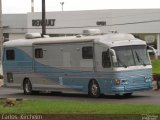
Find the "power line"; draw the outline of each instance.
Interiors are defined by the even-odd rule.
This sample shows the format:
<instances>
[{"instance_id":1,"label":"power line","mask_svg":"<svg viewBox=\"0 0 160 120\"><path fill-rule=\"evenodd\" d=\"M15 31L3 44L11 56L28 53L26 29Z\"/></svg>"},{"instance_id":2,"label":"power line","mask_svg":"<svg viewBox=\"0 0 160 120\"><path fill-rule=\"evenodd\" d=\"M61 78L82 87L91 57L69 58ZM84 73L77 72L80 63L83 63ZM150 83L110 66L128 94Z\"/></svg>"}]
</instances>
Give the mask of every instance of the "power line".
<instances>
[{"instance_id":1,"label":"power line","mask_svg":"<svg viewBox=\"0 0 160 120\"><path fill-rule=\"evenodd\" d=\"M110 26L123 25L134 24L146 23L155 22L160 22L160 19L158 19L156 20L143 21L133 22L124 23L122 23L107 25Z\"/></svg>"}]
</instances>

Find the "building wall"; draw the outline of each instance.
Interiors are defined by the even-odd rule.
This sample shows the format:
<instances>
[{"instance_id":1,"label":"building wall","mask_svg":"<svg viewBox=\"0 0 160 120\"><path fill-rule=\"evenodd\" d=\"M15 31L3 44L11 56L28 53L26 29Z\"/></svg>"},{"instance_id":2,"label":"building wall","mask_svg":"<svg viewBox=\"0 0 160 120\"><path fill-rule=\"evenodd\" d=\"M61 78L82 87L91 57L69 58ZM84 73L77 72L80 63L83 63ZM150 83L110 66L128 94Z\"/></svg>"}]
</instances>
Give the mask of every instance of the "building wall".
<instances>
[{"instance_id":1,"label":"building wall","mask_svg":"<svg viewBox=\"0 0 160 120\"><path fill-rule=\"evenodd\" d=\"M47 26L47 33L49 34L54 33L52 34L64 33L68 33L66 34L73 33L81 33L82 29L95 28L100 28L103 33L107 33L110 30L117 30L118 32L133 33L160 33L160 27L156 27L160 25L160 9L132 9L127 10L125 9L120 10L116 9L114 10L100 10L80 11L74 11L54 12L47 12L46 15L46 19L55 19L55 23L54 26ZM41 32L41 26L32 26L32 20L36 20L41 19L41 13L28 13L28 18L27 22L29 30L27 31L32 32ZM105 25L97 25L97 22L104 22L107 24Z\"/></svg>"},{"instance_id":2,"label":"building wall","mask_svg":"<svg viewBox=\"0 0 160 120\"><path fill-rule=\"evenodd\" d=\"M113 10L98 10L78 11L74 11L52 12L47 12L46 15L46 19L53 20L55 20L54 25L52 24L51 26L47 26L47 33L50 34L78 34L82 33L82 30L92 28L96 28L100 29L103 33L107 33L110 30L117 30L118 32L133 33L160 33L160 21L160 9L115 9ZM39 11L39 13L17 14L4 14L2 18L3 25L4 29L3 28L3 33L12 33L17 34L22 33L24 34L28 32L41 32L41 26L33 26L32 24L33 20L41 20L41 14ZM106 24L97 24L98 22L104 23Z\"/></svg>"},{"instance_id":3,"label":"building wall","mask_svg":"<svg viewBox=\"0 0 160 120\"><path fill-rule=\"evenodd\" d=\"M24 38L25 33L27 32L27 15L25 14L3 14L2 19L3 29L4 41L15 39Z\"/></svg>"},{"instance_id":4,"label":"building wall","mask_svg":"<svg viewBox=\"0 0 160 120\"><path fill-rule=\"evenodd\" d=\"M25 14L3 14L2 19L2 23L4 28L3 29L3 33L26 33L27 31L27 15Z\"/></svg>"},{"instance_id":5,"label":"building wall","mask_svg":"<svg viewBox=\"0 0 160 120\"><path fill-rule=\"evenodd\" d=\"M54 26L47 26L47 33L51 34L52 33L57 34L61 33L61 34L65 33L63 34L81 33L83 29L93 28L97 28L97 21L107 21L108 23L109 17L108 15L110 14L108 10L100 11L96 11L92 10L94 11L73 11L55 12L47 12L46 15L46 19L55 19L55 23ZM38 32L36 31L41 32L41 26L32 26L32 20L35 20L40 19L41 21L41 13L28 13L28 28L36 28L34 29L28 29L29 33L31 31ZM108 31L108 28L106 26L102 26L104 27L101 27L102 32Z\"/></svg>"},{"instance_id":6,"label":"building wall","mask_svg":"<svg viewBox=\"0 0 160 120\"><path fill-rule=\"evenodd\" d=\"M110 23L112 28L112 29L116 29L116 30L121 32L136 33L159 33L160 31L160 27L156 27L160 25L160 9L130 9L128 10L112 10L112 17L111 19L112 23Z\"/></svg>"},{"instance_id":7,"label":"building wall","mask_svg":"<svg viewBox=\"0 0 160 120\"><path fill-rule=\"evenodd\" d=\"M20 34L16 33L16 34L11 33L13 34L9 34L9 39L11 40L18 39L25 38L25 34L21 33Z\"/></svg>"}]
</instances>

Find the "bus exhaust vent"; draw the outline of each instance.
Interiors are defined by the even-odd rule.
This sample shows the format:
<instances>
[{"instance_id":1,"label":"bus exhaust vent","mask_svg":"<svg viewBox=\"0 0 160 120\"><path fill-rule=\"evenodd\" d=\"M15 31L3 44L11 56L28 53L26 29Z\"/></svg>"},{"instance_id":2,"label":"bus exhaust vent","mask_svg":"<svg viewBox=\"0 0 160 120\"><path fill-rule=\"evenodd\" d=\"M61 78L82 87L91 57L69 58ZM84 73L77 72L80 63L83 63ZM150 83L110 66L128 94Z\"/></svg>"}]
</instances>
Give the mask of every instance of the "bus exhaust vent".
<instances>
[{"instance_id":1,"label":"bus exhaust vent","mask_svg":"<svg viewBox=\"0 0 160 120\"><path fill-rule=\"evenodd\" d=\"M41 34L39 33L27 33L25 36L26 39L32 39L37 38L41 38Z\"/></svg>"},{"instance_id":2,"label":"bus exhaust vent","mask_svg":"<svg viewBox=\"0 0 160 120\"><path fill-rule=\"evenodd\" d=\"M101 35L101 31L98 29L86 29L88 30L83 30L83 35L88 35L86 36L91 35Z\"/></svg>"}]
</instances>

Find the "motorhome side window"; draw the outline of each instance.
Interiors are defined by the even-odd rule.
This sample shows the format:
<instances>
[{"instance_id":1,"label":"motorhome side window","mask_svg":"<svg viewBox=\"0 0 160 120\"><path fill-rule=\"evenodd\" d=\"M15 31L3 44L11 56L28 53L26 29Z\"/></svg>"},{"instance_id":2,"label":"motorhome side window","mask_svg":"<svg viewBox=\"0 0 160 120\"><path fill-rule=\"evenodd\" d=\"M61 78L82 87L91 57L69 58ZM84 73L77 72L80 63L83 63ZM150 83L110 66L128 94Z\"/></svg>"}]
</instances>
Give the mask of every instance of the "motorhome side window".
<instances>
[{"instance_id":1,"label":"motorhome side window","mask_svg":"<svg viewBox=\"0 0 160 120\"><path fill-rule=\"evenodd\" d=\"M93 47L91 46L86 46L88 47L83 47L82 50L82 58L85 59L93 59Z\"/></svg>"},{"instance_id":2,"label":"motorhome side window","mask_svg":"<svg viewBox=\"0 0 160 120\"><path fill-rule=\"evenodd\" d=\"M102 53L102 66L105 68L110 68L111 66L111 62L109 54L109 51L105 51L103 52Z\"/></svg>"},{"instance_id":3,"label":"motorhome side window","mask_svg":"<svg viewBox=\"0 0 160 120\"><path fill-rule=\"evenodd\" d=\"M13 50L6 50L6 59L9 60L15 60L15 51Z\"/></svg>"},{"instance_id":4,"label":"motorhome side window","mask_svg":"<svg viewBox=\"0 0 160 120\"><path fill-rule=\"evenodd\" d=\"M35 49L35 58L43 58L43 49L42 48L39 48Z\"/></svg>"}]
</instances>

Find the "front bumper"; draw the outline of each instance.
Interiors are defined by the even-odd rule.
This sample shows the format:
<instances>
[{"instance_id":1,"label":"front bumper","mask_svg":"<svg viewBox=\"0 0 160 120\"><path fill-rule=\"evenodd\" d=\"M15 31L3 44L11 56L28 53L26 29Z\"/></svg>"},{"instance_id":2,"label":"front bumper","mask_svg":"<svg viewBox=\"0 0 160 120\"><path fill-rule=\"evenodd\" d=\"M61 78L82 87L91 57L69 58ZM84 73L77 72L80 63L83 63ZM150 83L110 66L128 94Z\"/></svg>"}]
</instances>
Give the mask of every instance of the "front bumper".
<instances>
[{"instance_id":1,"label":"front bumper","mask_svg":"<svg viewBox=\"0 0 160 120\"><path fill-rule=\"evenodd\" d=\"M130 85L120 86L116 86L112 87L112 93L118 94L123 93L132 93L138 91L142 91L151 90L153 88L152 85L153 84L144 84L142 85Z\"/></svg>"}]
</instances>

